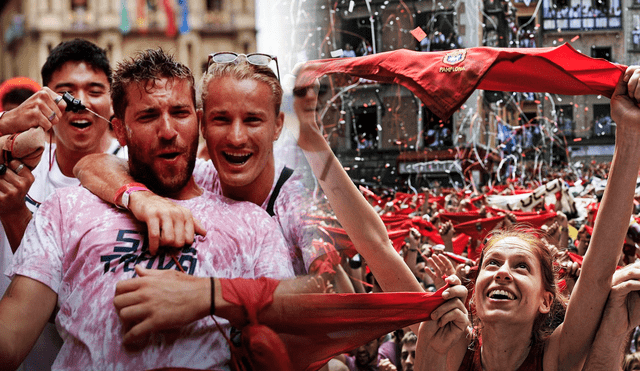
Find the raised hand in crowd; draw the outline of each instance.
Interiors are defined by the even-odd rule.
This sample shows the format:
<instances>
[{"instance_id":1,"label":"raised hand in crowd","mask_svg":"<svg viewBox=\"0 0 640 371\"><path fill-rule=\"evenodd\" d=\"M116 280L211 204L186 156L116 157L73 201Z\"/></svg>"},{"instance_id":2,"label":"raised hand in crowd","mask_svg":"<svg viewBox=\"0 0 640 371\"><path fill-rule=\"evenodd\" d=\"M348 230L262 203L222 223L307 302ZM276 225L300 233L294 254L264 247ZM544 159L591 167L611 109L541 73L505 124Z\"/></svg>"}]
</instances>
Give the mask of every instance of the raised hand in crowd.
<instances>
[{"instance_id":1,"label":"raised hand in crowd","mask_svg":"<svg viewBox=\"0 0 640 371\"><path fill-rule=\"evenodd\" d=\"M418 230L412 227L409 234L405 239L406 244L402 247L402 251L405 262L411 271L419 278L419 274L417 266L417 257L420 253L419 245L421 236Z\"/></svg>"},{"instance_id":2,"label":"raised hand in crowd","mask_svg":"<svg viewBox=\"0 0 640 371\"><path fill-rule=\"evenodd\" d=\"M567 250L569 241L568 228L568 219L566 215L561 211L556 211L556 221L560 227L560 231L559 242L557 247L562 250Z\"/></svg>"},{"instance_id":3,"label":"raised hand in crowd","mask_svg":"<svg viewBox=\"0 0 640 371\"><path fill-rule=\"evenodd\" d=\"M557 221L555 221L549 226L543 225L540 229L545 232L543 237L549 244L559 248L561 233L561 229Z\"/></svg>"},{"instance_id":4,"label":"raised hand in crowd","mask_svg":"<svg viewBox=\"0 0 640 371\"><path fill-rule=\"evenodd\" d=\"M510 212L506 212L505 215L504 221L503 228L507 229L511 227L515 224L517 223L517 218L514 214Z\"/></svg>"},{"instance_id":5,"label":"raised hand in crowd","mask_svg":"<svg viewBox=\"0 0 640 371\"><path fill-rule=\"evenodd\" d=\"M298 146L302 149L307 160L339 221L358 251L366 261L380 286L385 291L423 291L418 281L391 244L386 228L378 215L351 180L333 152L321 132L316 112L318 101L318 80L309 79L306 70L319 67L312 62L293 68L296 76L294 107L300 125L297 134Z\"/></svg>"},{"instance_id":6,"label":"raised hand in crowd","mask_svg":"<svg viewBox=\"0 0 640 371\"><path fill-rule=\"evenodd\" d=\"M443 240L444 241L445 251L453 252L453 244L452 240L455 233L455 229L451 221L447 221L443 223L442 222L439 229L439 233Z\"/></svg>"},{"instance_id":7,"label":"raised hand in crowd","mask_svg":"<svg viewBox=\"0 0 640 371\"><path fill-rule=\"evenodd\" d=\"M378 371L397 371L397 369L395 365L388 359L381 359L378 365Z\"/></svg>"},{"instance_id":8,"label":"raised hand in crowd","mask_svg":"<svg viewBox=\"0 0 640 371\"><path fill-rule=\"evenodd\" d=\"M580 275L581 267L579 263L573 261L569 258L566 250L562 250L562 251L558 253L556 260L560 267L560 278L565 279L566 287L565 296L569 297L575 286Z\"/></svg>"},{"instance_id":9,"label":"raised hand in crowd","mask_svg":"<svg viewBox=\"0 0 640 371\"><path fill-rule=\"evenodd\" d=\"M585 225L582 225L578 231L578 242L579 242L577 247L578 253L579 255L583 256L585 255L590 243L591 238L591 234L587 229L589 228Z\"/></svg>"},{"instance_id":10,"label":"raised hand in crowd","mask_svg":"<svg viewBox=\"0 0 640 371\"><path fill-rule=\"evenodd\" d=\"M450 276L455 274L456 270L450 259L443 254L433 254L431 257L427 258L427 263L429 267L425 271L428 276L433 280L437 290L443 287L446 283L446 277Z\"/></svg>"}]
</instances>

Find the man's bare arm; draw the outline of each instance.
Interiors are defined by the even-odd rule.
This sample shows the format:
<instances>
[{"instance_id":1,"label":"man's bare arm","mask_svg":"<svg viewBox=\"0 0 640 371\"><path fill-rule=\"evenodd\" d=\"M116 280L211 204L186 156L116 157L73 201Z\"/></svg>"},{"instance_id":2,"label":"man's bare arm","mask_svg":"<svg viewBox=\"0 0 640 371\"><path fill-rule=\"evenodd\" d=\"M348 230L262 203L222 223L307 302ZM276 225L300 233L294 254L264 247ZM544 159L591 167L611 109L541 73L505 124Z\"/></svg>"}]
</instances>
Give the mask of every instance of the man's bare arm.
<instances>
[{"instance_id":1,"label":"man's bare arm","mask_svg":"<svg viewBox=\"0 0 640 371\"><path fill-rule=\"evenodd\" d=\"M159 246L169 246L179 248L193 243L195 233L202 235L207 235L200 222L193 218L190 210L180 206L165 198L149 192L134 192L130 194L129 208L136 219L146 223L148 231L149 243L149 249L152 254L156 253ZM111 203L115 201L116 205L123 206L121 196L114 200L115 195L122 186L135 181L129 173L128 163L124 160L110 154L92 154L81 159L74 168L74 174L86 188L106 202Z\"/></svg>"},{"instance_id":2,"label":"man's bare arm","mask_svg":"<svg viewBox=\"0 0 640 371\"><path fill-rule=\"evenodd\" d=\"M79 179L83 186L100 198L109 203L113 202L114 195L122 185L134 182L134 180L129 173L128 164L126 160L119 158L114 155L101 153L88 155L84 157L78 162L74 168L74 175ZM116 202L120 206L122 206L120 197Z\"/></svg>"},{"instance_id":3,"label":"man's bare arm","mask_svg":"<svg viewBox=\"0 0 640 371\"><path fill-rule=\"evenodd\" d=\"M32 348L54 310L57 299L57 294L47 286L33 279L22 276L16 276L12 281L0 303L0 360L0 369L12 370L17 368Z\"/></svg>"},{"instance_id":4,"label":"man's bare arm","mask_svg":"<svg viewBox=\"0 0 640 371\"><path fill-rule=\"evenodd\" d=\"M244 308L228 302L223 299L220 280L206 277L196 277L172 270L160 270L146 269L137 264L135 268L139 277L119 282L116 287L114 305L124 327L128 329L123 338L123 344L132 345L144 340L149 334L166 329L178 328L210 315L212 292L211 284L214 283L214 297L215 315L227 319L233 324L241 325L247 323L247 316ZM305 276L294 279L281 281L273 295L283 294L309 293L308 281L310 277ZM279 316L278 310L270 307L265 312L265 316Z\"/></svg>"}]
</instances>

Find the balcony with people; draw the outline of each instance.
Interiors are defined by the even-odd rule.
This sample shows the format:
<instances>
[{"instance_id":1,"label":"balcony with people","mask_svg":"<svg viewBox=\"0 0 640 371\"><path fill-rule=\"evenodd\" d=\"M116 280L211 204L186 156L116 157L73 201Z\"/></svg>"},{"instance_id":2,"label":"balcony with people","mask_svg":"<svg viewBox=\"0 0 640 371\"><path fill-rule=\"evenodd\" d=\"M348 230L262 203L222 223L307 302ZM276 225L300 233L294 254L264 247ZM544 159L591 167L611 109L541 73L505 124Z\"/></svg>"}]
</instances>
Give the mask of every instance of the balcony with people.
<instances>
[{"instance_id":1,"label":"balcony with people","mask_svg":"<svg viewBox=\"0 0 640 371\"><path fill-rule=\"evenodd\" d=\"M544 30L579 30L583 31L598 30L610 30L622 28L622 14L620 0L603 0L599 1L575 0L544 0L542 13L543 17L543 26Z\"/></svg>"}]
</instances>

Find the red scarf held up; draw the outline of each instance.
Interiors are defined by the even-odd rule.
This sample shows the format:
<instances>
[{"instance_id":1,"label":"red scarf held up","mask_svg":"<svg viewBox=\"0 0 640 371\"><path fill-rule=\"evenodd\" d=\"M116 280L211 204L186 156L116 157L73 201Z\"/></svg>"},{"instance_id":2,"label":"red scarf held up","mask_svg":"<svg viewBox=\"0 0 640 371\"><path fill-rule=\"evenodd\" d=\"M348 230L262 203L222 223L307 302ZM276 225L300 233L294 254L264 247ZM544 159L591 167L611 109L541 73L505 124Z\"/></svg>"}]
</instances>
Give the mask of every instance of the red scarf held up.
<instances>
[{"instance_id":1,"label":"red scarf held up","mask_svg":"<svg viewBox=\"0 0 640 371\"><path fill-rule=\"evenodd\" d=\"M267 326L271 331L255 331L251 333L243 331L243 335L263 337L262 344L284 342L288 355L295 370L313 371L318 369L334 356L342 353L399 328L430 319L431 312L443 303L442 293L448 285L433 293L386 293L364 294L310 294L282 295L275 301L274 293L280 281L264 278L255 280L243 279L221 279L222 295L226 301L244 308L254 329L256 325ZM286 354L279 353L260 358L260 354L251 356L255 369L273 369L273 364L287 364L287 360L277 359L273 357L285 358ZM260 316L261 311L271 305L278 315L268 316ZM243 341L251 341L254 339L243 339Z\"/></svg>"},{"instance_id":2,"label":"red scarf held up","mask_svg":"<svg viewBox=\"0 0 640 371\"><path fill-rule=\"evenodd\" d=\"M443 119L449 118L469 97L475 89L520 92L546 92L565 95L603 95L610 98L622 73L626 70L626 66L611 63L603 59L594 59L578 52L567 43L558 47L550 48L500 48L482 47L436 52L418 52L404 49L353 58L330 59L308 62L300 75L302 85L308 84L314 79L330 73L344 73L376 81L401 84L413 92L430 110Z\"/></svg>"}]
</instances>

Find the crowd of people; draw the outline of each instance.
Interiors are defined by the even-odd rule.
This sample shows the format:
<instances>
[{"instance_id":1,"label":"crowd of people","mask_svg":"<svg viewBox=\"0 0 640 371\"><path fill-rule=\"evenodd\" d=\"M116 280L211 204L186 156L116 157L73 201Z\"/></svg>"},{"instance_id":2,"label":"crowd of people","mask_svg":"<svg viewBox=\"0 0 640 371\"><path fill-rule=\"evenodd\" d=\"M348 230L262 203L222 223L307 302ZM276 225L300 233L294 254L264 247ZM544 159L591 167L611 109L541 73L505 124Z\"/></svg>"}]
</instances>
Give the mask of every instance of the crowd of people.
<instances>
[{"instance_id":1,"label":"crowd of people","mask_svg":"<svg viewBox=\"0 0 640 371\"><path fill-rule=\"evenodd\" d=\"M42 69L43 87L26 94L12 109L4 103L0 123L0 219L2 223L0 266L7 275L0 282L0 356L2 369L161 369L349 370L464 370L613 369L636 365L640 319L637 245L640 241L636 188L640 165L638 87L640 68L630 67L617 87L610 108L617 125L616 153L610 166L588 164L580 169L549 174L544 183L532 177L464 192L439 187L408 193L355 187L324 138L317 120L318 81L296 81L294 107L298 122L293 151L301 152L322 192L313 194L305 185L305 174L273 146L285 129L279 71L270 68L274 57L266 54L212 53L199 89L190 70L161 49L148 49L119 63L113 72L103 49L79 38L54 47ZM206 160L197 158L199 137L206 141Z\"/></svg>"}]
</instances>

